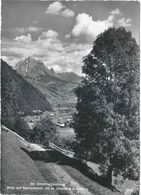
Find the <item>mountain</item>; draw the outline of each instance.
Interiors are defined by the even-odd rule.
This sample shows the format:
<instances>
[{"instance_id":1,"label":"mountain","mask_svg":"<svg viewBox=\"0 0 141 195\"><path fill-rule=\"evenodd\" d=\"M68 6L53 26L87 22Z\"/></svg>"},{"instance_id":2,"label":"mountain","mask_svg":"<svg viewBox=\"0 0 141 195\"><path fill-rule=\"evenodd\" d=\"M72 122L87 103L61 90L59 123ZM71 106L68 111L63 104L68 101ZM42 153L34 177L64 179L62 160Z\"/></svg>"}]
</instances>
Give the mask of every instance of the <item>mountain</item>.
<instances>
[{"instance_id":1,"label":"mountain","mask_svg":"<svg viewBox=\"0 0 141 195\"><path fill-rule=\"evenodd\" d=\"M81 77L72 72L56 73L53 69L49 69L40 61L29 57L24 60L18 63L15 67L16 71L20 74L29 82L34 86L38 88L46 97L52 105L57 117L62 117L62 115L66 117L66 118L70 118L72 114L75 110L75 107L77 99L74 93L74 90L80 82L81 81Z\"/></svg>"},{"instance_id":2,"label":"mountain","mask_svg":"<svg viewBox=\"0 0 141 195\"><path fill-rule=\"evenodd\" d=\"M66 82L79 82L81 79L82 78L73 72L70 72L56 73L52 67L52 69L48 69L44 64L44 63L39 60L37 60L31 57L29 57L17 63L15 67L16 71L21 75L26 78L32 79L43 82L49 82L54 81L61 82L65 81Z\"/></svg>"},{"instance_id":3,"label":"mountain","mask_svg":"<svg viewBox=\"0 0 141 195\"><path fill-rule=\"evenodd\" d=\"M53 74L52 70L49 69L40 61L30 57L27 58L17 63L15 67L16 71L21 75L26 78L35 80L43 82L49 82L56 81L61 82L61 80Z\"/></svg>"},{"instance_id":4,"label":"mountain","mask_svg":"<svg viewBox=\"0 0 141 195\"><path fill-rule=\"evenodd\" d=\"M25 115L32 114L36 110L46 111L46 110L50 111L51 107L45 96L45 95L42 94L40 90L35 87L27 81L7 64L7 63L2 60L1 61L1 88L2 104L1 102L2 110L2 118L5 119L10 119L10 118L14 120L14 116L16 116L21 113Z\"/></svg>"},{"instance_id":5,"label":"mountain","mask_svg":"<svg viewBox=\"0 0 141 195\"><path fill-rule=\"evenodd\" d=\"M44 74L49 73L49 69L47 69L41 61L37 60L36 60L33 58L30 57L26 58L27 59L21 61L16 64L15 68L19 74L23 75L25 77L30 77L35 78L41 75L46 75Z\"/></svg>"},{"instance_id":6,"label":"mountain","mask_svg":"<svg viewBox=\"0 0 141 195\"><path fill-rule=\"evenodd\" d=\"M80 82L81 81L81 77L76 74L77 73L71 72L62 72L64 73L59 73L57 74L58 78L59 78L65 81L70 82Z\"/></svg>"}]
</instances>

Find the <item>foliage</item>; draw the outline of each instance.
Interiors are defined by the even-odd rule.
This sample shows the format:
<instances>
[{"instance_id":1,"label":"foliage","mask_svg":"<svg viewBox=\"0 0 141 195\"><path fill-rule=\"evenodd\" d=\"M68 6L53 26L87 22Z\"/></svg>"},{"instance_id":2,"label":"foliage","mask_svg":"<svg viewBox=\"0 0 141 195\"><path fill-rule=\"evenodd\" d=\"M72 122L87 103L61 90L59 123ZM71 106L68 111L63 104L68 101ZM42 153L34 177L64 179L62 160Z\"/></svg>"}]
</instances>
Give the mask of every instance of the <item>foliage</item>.
<instances>
[{"instance_id":1,"label":"foliage","mask_svg":"<svg viewBox=\"0 0 141 195\"><path fill-rule=\"evenodd\" d=\"M75 92L78 98L76 107L77 111L74 116L74 121L73 125L79 144L80 155L83 157L85 153L86 159L89 151L94 151L102 156L101 170L109 179L110 184L112 181L112 174L116 175L120 174L126 178L137 179L139 175L138 170L138 166L139 161L137 157L138 155L139 125L139 48L135 40L132 36L130 32L128 32L123 28L115 29L117 28L111 28L98 36L94 42L92 51L83 60L82 70L85 75L81 84L76 90Z\"/></svg>"},{"instance_id":2,"label":"foliage","mask_svg":"<svg viewBox=\"0 0 141 195\"><path fill-rule=\"evenodd\" d=\"M53 142L56 143L57 139L57 132L56 127L51 121L49 118L44 118L46 119L41 119L33 129L32 132L30 136L30 140L35 143L43 144L44 145L48 145L49 142Z\"/></svg>"},{"instance_id":3,"label":"foliage","mask_svg":"<svg viewBox=\"0 0 141 195\"><path fill-rule=\"evenodd\" d=\"M18 115L24 115L33 114L33 111L39 110L44 111L49 110L47 111L51 111L51 107L49 103L41 92L31 84L28 82L14 70L8 64L2 60L1 61L1 98L2 96L1 103L2 113L1 113L3 118L7 118L8 117L13 118Z\"/></svg>"},{"instance_id":4,"label":"foliage","mask_svg":"<svg viewBox=\"0 0 141 195\"><path fill-rule=\"evenodd\" d=\"M18 116L16 116L12 117L2 118L2 124L4 125L18 134L24 138L28 141L29 141L31 131L29 127L26 122L22 118Z\"/></svg>"},{"instance_id":5,"label":"foliage","mask_svg":"<svg viewBox=\"0 0 141 195\"><path fill-rule=\"evenodd\" d=\"M14 129L13 127L14 131L16 131L20 136L24 137L27 141L30 141L30 138L31 130L28 125L24 120L24 119L18 117L16 121L15 120Z\"/></svg>"},{"instance_id":6,"label":"foliage","mask_svg":"<svg viewBox=\"0 0 141 195\"><path fill-rule=\"evenodd\" d=\"M59 136L58 138L57 145L64 149L72 151L74 151L76 147L77 143L77 141L75 137L73 136L61 137Z\"/></svg>"},{"instance_id":7,"label":"foliage","mask_svg":"<svg viewBox=\"0 0 141 195\"><path fill-rule=\"evenodd\" d=\"M46 110L51 111L51 107L49 103L46 99L44 95L36 88L29 83L23 78L5 62L1 59L2 82L1 91L2 101L1 105L2 109L2 124L6 126L20 135L26 139L26 140L35 142L36 143L47 143L47 141L51 136L53 140L54 138L55 126L53 125L49 119L43 120L31 131L31 130L27 124L22 118L22 114L24 116L29 114L34 115Z\"/></svg>"},{"instance_id":8,"label":"foliage","mask_svg":"<svg viewBox=\"0 0 141 195\"><path fill-rule=\"evenodd\" d=\"M17 133L25 139L30 142L31 142L44 145L48 145L49 140L51 142L57 143L58 139L56 127L51 121L49 118L42 119L37 123L33 129L30 129L28 125L24 120L24 119L18 116L17 116L13 118L7 117L9 118L2 118L2 124L9 128L10 129Z\"/></svg>"},{"instance_id":9,"label":"foliage","mask_svg":"<svg viewBox=\"0 0 141 195\"><path fill-rule=\"evenodd\" d=\"M139 195L139 189L135 189L131 194L132 195Z\"/></svg>"}]
</instances>

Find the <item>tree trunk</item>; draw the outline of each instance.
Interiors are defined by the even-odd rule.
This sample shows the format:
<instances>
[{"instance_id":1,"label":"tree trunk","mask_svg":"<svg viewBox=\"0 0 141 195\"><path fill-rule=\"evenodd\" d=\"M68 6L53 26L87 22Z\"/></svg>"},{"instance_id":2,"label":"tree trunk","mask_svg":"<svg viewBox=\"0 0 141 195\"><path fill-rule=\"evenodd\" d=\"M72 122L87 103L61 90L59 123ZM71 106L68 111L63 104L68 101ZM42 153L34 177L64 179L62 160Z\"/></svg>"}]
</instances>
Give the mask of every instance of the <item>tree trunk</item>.
<instances>
[{"instance_id":1,"label":"tree trunk","mask_svg":"<svg viewBox=\"0 0 141 195\"><path fill-rule=\"evenodd\" d=\"M113 169L112 166L109 166L107 173L106 180L108 185L111 185L112 183L112 173Z\"/></svg>"},{"instance_id":2,"label":"tree trunk","mask_svg":"<svg viewBox=\"0 0 141 195\"><path fill-rule=\"evenodd\" d=\"M86 155L85 156L87 162L88 159L88 150L86 150Z\"/></svg>"}]
</instances>

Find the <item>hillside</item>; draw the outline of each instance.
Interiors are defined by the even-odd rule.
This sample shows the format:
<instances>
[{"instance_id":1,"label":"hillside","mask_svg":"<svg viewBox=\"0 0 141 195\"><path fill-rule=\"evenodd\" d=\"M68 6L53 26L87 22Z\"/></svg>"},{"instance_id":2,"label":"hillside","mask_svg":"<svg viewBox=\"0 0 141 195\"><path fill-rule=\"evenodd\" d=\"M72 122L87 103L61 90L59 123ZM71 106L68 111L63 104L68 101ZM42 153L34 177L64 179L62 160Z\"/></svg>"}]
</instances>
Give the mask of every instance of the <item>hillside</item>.
<instances>
[{"instance_id":1,"label":"hillside","mask_svg":"<svg viewBox=\"0 0 141 195\"><path fill-rule=\"evenodd\" d=\"M62 73L58 73L57 76L61 79L68 82L80 82L81 81L81 77L76 74L77 73L71 72L64 72Z\"/></svg>"},{"instance_id":2,"label":"hillside","mask_svg":"<svg viewBox=\"0 0 141 195\"><path fill-rule=\"evenodd\" d=\"M29 57L24 60L18 63L15 67L16 71L20 74L29 82L36 87L43 93L44 93L47 99L51 104L56 114L57 119L58 118L64 116L62 117L70 118L75 110L76 101L76 97L74 93L74 88L76 88L79 83L81 79L81 77L80 77L74 73L70 72L62 73L56 73L53 69L49 69L41 62L30 57Z\"/></svg>"},{"instance_id":3,"label":"hillside","mask_svg":"<svg viewBox=\"0 0 141 195\"><path fill-rule=\"evenodd\" d=\"M86 176L78 169L68 164L60 161L62 160L52 158L48 153L45 158L40 159L36 155L36 160L33 158L23 150L24 146L19 137L18 137L10 131L6 131L5 128L2 128L2 187L2 194L34 194L39 195L37 194L60 195L95 195L93 194L100 195L118 195L121 193L113 192L109 189L102 186L96 182L91 180ZM71 190L43 190L47 185L39 185L31 186L31 182L43 184L51 183L58 184L56 183L63 184L68 188L71 188ZM22 188L16 189L7 189L6 186L21 187L19 186L30 187L42 187L42 189L34 189L23 190ZM85 190L78 190L83 188ZM77 190L72 190L74 188ZM56 163L59 162L61 163Z\"/></svg>"},{"instance_id":4,"label":"hillside","mask_svg":"<svg viewBox=\"0 0 141 195\"><path fill-rule=\"evenodd\" d=\"M17 115L18 114L25 114L23 115L31 114L36 110L46 111L46 110L50 111L51 107L45 96L40 92L40 90L33 86L14 70L5 62L2 59L1 64L1 74L2 72L1 79L2 84L1 82L2 91L1 89L2 101L2 118L10 118Z\"/></svg>"},{"instance_id":5,"label":"hillside","mask_svg":"<svg viewBox=\"0 0 141 195\"><path fill-rule=\"evenodd\" d=\"M2 187L2 193L5 194L9 193L8 194L12 192L12 190L7 190L6 187L9 186L15 186L13 187L20 186L30 186L30 184L32 181L39 182L45 182L45 180L42 176L40 172L38 170L31 158L25 153L23 151L21 148L21 144L18 138L13 134L9 132L7 132L2 128L2 153Z\"/></svg>"}]
</instances>

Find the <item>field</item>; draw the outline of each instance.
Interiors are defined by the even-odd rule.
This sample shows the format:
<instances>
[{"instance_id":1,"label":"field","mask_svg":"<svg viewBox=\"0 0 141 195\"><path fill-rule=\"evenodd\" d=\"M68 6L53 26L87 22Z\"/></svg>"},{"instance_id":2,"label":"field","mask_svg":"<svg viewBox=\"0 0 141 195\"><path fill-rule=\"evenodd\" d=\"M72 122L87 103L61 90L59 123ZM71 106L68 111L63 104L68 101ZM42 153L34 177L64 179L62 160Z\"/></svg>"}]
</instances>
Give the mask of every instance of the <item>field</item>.
<instances>
[{"instance_id":1,"label":"field","mask_svg":"<svg viewBox=\"0 0 141 195\"><path fill-rule=\"evenodd\" d=\"M63 128L57 127L57 129L61 138L62 137L74 136L74 130L71 128L67 127Z\"/></svg>"}]
</instances>

